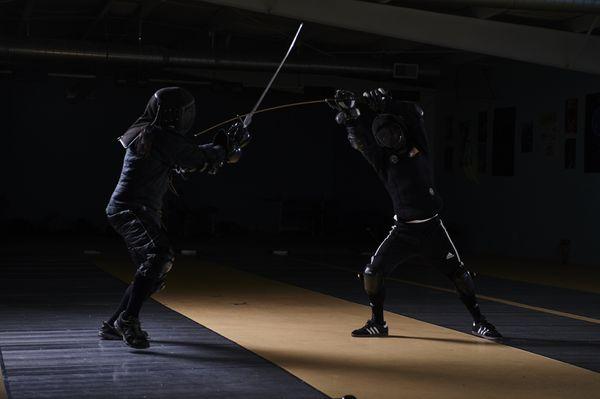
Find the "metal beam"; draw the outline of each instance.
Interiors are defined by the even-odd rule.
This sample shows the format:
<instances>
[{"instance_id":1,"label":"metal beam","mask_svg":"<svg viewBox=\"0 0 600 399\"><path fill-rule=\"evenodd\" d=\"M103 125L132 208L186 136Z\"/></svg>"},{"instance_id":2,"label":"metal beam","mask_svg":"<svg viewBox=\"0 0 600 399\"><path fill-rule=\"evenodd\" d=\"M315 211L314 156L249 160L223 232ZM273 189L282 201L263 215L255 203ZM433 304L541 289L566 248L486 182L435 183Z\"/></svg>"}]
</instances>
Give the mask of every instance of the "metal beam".
<instances>
[{"instance_id":1,"label":"metal beam","mask_svg":"<svg viewBox=\"0 0 600 399\"><path fill-rule=\"evenodd\" d=\"M0 40L0 62L13 63L19 61L34 61L45 60L52 61L94 63L122 65L135 64L143 64L150 67L165 68L202 68L227 70L272 71L278 66L280 60L265 58L249 58L239 55L234 57L218 58L211 54L173 52L153 47L146 47L100 44L91 43L82 41L75 42L55 41L25 41L12 40L4 42ZM344 61L305 59L296 59L285 64L286 72L309 74L348 76L382 80L394 80L394 69L393 64L383 65L363 60ZM420 69L419 76L423 78L439 78L439 70L429 69Z\"/></svg>"},{"instance_id":2,"label":"metal beam","mask_svg":"<svg viewBox=\"0 0 600 399\"><path fill-rule=\"evenodd\" d=\"M417 42L543 65L596 74L600 74L600 37L582 35L574 33L555 30L472 18L354 0L274 0L267 2L263 0L201 0L205 2L222 5L310 22Z\"/></svg>"},{"instance_id":3,"label":"metal beam","mask_svg":"<svg viewBox=\"0 0 600 399\"><path fill-rule=\"evenodd\" d=\"M441 6L447 7L452 6L477 7L499 8L510 9L568 12L595 13L600 12L600 1L596 0L399 0L398 3L411 4Z\"/></svg>"},{"instance_id":4,"label":"metal beam","mask_svg":"<svg viewBox=\"0 0 600 399\"><path fill-rule=\"evenodd\" d=\"M289 73L284 70L274 85L276 89L295 91L302 87L308 86L319 87L343 87L349 90L364 90L365 87L378 87L382 82L378 79L370 80L367 78L360 78L348 76L336 76L315 74L298 76L296 73ZM166 70L175 73L179 76L188 76L192 79L204 81L219 81L224 82L241 83L246 87L264 88L265 74L272 72L244 71L235 71L204 69L196 69L192 70L173 68ZM395 80L393 81L384 81L387 88L398 90L433 90L412 81L408 82Z\"/></svg>"},{"instance_id":5,"label":"metal beam","mask_svg":"<svg viewBox=\"0 0 600 399\"><path fill-rule=\"evenodd\" d=\"M506 12L506 9L502 9L482 7L474 7L469 9L469 15L476 18L485 19L489 19L502 14Z\"/></svg>"}]
</instances>

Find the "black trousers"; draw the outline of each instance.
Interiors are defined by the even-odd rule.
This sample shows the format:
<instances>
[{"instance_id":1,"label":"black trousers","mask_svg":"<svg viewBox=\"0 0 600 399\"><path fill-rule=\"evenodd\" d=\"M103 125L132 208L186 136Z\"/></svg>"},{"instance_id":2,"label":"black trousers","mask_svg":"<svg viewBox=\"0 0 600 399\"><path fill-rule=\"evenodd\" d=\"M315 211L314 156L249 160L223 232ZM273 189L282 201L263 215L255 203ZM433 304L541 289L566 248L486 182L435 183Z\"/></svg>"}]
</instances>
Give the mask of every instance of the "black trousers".
<instances>
[{"instance_id":1,"label":"black trousers","mask_svg":"<svg viewBox=\"0 0 600 399\"><path fill-rule=\"evenodd\" d=\"M123 310L129 315L138 316L143 303L151 294L164 288L166 276L172 266L174 259L174 252L166 231L162 225L160 212L141 206L120 204L118 205L110 204L107 209L107 217L110 224L123 239L136 269L134 280L125 293L117 310L109 322L113 322Z\"/></svg>"},{"instance_id":2,"label":"black trousers","mask_svg":"<svg viewBox=\"0 0 600 399\"><path fill-rule=\"evenodd\" d=\"M411 223L397 222L375 252L363 273L364 278L365 290L369 298L375 320L381 322L383 318L383 306L385 298L385 290L384 279L390 275L397 267L410 260L418 258L435 267L446 276L455 284L460 298L476 321L482 318L477 302L471 273L465 268L461 258L443 222L438 216L428 221L420 223Z\"/></svg>"},{"instance_id":3,"label":"black trousers","mask_svg":"<svg viewBox=\"0 0 600 399\"><path fill-rule=\"evenodd\" d=\"M379 246L367 267L375 272L380 272L387 277L400 265L411 259L419 258L432 265L447 276L463 265L461 258L440 218L436 217L429 221L421 223L412 223L396 222L388 235Z\"/></svg>"}]
</instances>

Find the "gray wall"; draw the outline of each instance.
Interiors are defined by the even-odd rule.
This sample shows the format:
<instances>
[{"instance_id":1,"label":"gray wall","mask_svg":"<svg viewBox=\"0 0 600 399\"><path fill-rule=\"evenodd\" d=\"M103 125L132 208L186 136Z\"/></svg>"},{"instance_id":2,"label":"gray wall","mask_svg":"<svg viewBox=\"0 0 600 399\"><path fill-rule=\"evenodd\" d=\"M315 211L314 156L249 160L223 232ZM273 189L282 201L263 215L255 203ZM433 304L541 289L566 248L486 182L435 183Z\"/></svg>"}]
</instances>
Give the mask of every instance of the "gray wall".
<instances>
[{"instance_id":1,"label":"gray wall","mask_svg":"<svg viewBox=\"0 0 600 399\"><path fill-rule=\"evenodd\" d=\"M456 74L452 84L439 93L436 138L438 149L436 163L438 182L445 197L447 218L455 225L463 246L473 252L506 256L559 260L559 240L571 239L571 262L600 265L599 231L600 227L600 174L584 174L585 95L600 92L600 77L517 63L504 62L484 69L475 67L461 68ZM491 151L494 108L516 106L515 174L511 177L491 176ZM460 165L462 139L458 130L459 123L468 121L473 144L477 145L477 113L488 110L488 168L485 174L479 174L477 183L468 177ZM565 101L570 98L578 98L578 119L576 168L568 170L564 168L565 114ZM541 129L538 122L540 114L557 111L558 136L555 157L547 157L542 150ZM521 154L521 124L529 121L534 121L534 152ZM454 167L452 172L445 171L443 165L443 150L450 140L455 149ZM445 119L448 115L454 117L454 140L445 139Z\"/></svg>"}]
</instances>

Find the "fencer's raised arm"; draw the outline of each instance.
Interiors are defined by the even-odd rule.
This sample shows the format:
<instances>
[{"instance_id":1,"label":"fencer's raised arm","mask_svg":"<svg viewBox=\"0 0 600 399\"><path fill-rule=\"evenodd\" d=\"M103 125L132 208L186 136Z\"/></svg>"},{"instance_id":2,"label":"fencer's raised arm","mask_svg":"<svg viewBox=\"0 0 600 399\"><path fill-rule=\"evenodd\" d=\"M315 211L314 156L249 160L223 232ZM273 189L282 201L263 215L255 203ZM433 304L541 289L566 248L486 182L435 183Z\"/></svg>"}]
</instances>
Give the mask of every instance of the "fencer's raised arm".
<instances>
[{"instance_id":1,"label":"fencer's raised arm","mask_svg":"<svg viewBox=\"0 0 600 399\"><path fill-rule=\"evenodd\" d=\"M348 140L353 148L359 151L378 173L382 173L384 170L382 162L383 162L383 152L381 147L377 145L370 132L370 128L366 120L362 118L349 125L346 125L347 136Z\"/></svg>"},{"instance_id":2,"label":"fencer's raised arm","mask_svg":"<svg viewBox=\"0 0 600 399\"><path fill-rule=\"evenodd\" d=\"M376 88L363 92L361 100L375 113L380 113L385 112L389 104L392 100L391 94L387 89L381 88Z\"/></svg>"},{"instance_id":3,"label":"fencer's raised arm","mask_svg":"<svg viewBox=\"0 0 600 399\"><path fill-rule=\"evenodd\" d=\"M328 106L337 111L335 119L339 125L346 125L358 119L361 115L359 110L355 93L342 89L338 89L335 93L334 98L330 100L326 100Z\"/></svg>"},{"instance_id":4,"label":"fencer's raised arm","mask_svg":"<svg viewBox=\"0 0 600 399\"><path fill-rule=\"evenodd\" d=\"M337 90L334 97L333 101L327 103L329 106L337 111L335 119L337 123L345 127L347 133L347 137L352 147L360 152L378 172L381 170L381 150L376 144L370 132L370 128L368 125L368 116L371 112L368 108L365 110L367 115L363 116L363 114L358 107L357 96L352 92L344 90Z\"/></svg>"}]
</instances>

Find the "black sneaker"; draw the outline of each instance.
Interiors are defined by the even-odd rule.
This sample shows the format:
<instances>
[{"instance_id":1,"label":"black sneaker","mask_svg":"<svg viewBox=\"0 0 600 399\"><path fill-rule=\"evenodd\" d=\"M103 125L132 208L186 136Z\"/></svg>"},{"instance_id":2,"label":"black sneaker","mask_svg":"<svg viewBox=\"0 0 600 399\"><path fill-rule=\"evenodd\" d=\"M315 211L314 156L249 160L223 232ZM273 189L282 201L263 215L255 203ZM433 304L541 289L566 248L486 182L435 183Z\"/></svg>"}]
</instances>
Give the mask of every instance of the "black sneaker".
<instances>
[{"instance_id":1,"label":"black sneaker","mask_svg":"<svg viewBox=\"0 0 600 399\"><path fill-rule=\"evenodd\" d=\"M121 340L122 336L118 333L114 327L107 323L108 322L103 321L101 326L98 332L99 337L104 340Z\"/></svg>"},{"instance_id":2,"label":"black sneaker","mask_svg":"<svg viewBox=\"0 0 600 399\"><path fill-rule=\"evenodd\" d=\"M132 317L125 319L122 313L117 319L114 324L115 330L121 335L123 340L128 346L138 349L144 349L150 346L147 336L142 329L138 318Z\"/></svg>"},{"instance_id":3,"label":"black sneaker","mask_svg":"<svg viewBox=\"0 0 600 399\"><path fill-rule=\"evenodd\" d=\"M478 322L473 322L472 334L481 338L490 340L495 341L501 340L503 337L496 329L494 325L484 319Z\"/></svg>"},{"instance_id":4,"label":"black sneaker","mask_svg":"<svg viewBox=\"0 0 600 399\"><path fill-rule=\"evenodd\" d=\"M388 330L387 323L381 324L376 323L372 320L368 320L365 325L361 328L352 331L351 335L354 337L384 337L388 336Z\"/></svg>"},{"instance_id":5,"label":"black sneaker","mask_svg":"<svg viewBox=\"0 0 600 399\"><path fill-rule=\"evenodd\" d=\"M114 326L105 321L103 321L101 326L98 332L99 337L104 340L122 340L121 334L116 330ZM142 334L144 334L148 340L149 336L146 331L142 330Z\"/></svg>"}]
</instances>

